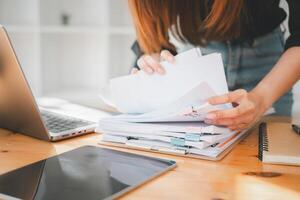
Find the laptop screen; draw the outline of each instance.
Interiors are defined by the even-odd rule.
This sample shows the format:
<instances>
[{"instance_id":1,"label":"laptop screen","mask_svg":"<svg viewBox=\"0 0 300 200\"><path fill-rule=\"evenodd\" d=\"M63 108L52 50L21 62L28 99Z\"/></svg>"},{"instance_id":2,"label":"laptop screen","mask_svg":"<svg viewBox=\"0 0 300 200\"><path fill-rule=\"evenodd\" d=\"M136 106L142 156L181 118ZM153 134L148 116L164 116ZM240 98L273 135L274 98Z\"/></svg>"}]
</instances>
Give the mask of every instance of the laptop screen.
<instances>
[{"instance_id":1,"label":"laptop screen","mask_svg":"<svg viewBox=\"0 0 300 200\"><path fill-rule=\"evenodd\" d=\"M45 200L50 199L101 199L114 198L134 188L148 180L176 166L175 161L154 158L132 154L98 147L86 146L62 154L24 167L0 176L0 193L13 197L23 199L41 199Z\"/></svg>"}]
</instances>

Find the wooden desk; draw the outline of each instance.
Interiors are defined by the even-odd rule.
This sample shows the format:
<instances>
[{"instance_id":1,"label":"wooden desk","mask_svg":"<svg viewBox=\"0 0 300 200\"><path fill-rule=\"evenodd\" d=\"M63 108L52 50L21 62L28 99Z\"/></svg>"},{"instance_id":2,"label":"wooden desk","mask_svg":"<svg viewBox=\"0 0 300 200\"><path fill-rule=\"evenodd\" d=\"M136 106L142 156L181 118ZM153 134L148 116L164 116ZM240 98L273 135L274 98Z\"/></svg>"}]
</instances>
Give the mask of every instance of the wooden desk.
<instances>
[{"instance_id":1,"label":"wooden desk","mask_svg":"<svg viewBox=\"0 0 300 200\"><path fill-rule=\"evenodd\" d=\"M287 200L296 199L300 199L300 167L262 164L257 157L257 132L255 129L250 135L234 148L234 150L221 161L217 162L207 161L181 157L150 153L132 150L118 149L120 150L176 160L178 164L177 168L149 182L124 196L122 199L225 199L283 199ZM9 171L54 155L59 154L84 145L93 145L98 146L97 142L100 140L101 136L97 134L91 134L84 136L59 142L52 143L38 140L18 134L14 134L8 131L0 130L0 175Z\"/></svg>"}]
</instances>

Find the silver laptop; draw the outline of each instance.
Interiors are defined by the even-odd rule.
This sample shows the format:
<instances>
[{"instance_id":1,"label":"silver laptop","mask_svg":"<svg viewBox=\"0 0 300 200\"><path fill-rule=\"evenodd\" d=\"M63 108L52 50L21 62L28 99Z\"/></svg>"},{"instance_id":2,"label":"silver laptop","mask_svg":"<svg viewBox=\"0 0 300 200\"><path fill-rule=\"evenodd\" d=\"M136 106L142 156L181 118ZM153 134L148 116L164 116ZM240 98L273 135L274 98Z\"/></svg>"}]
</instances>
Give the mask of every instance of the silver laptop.
<instances>
[{"instance_id":1,"label":"silver laptop","mask_svg":"<svg viewBox=\"0 0 300 200\"><path fill-rule=\"evenodd\" d=\"M0 25L0 128L7 129L17 133L20 133L40 139L51 141L55 141L93 132L97 125L93 122L88 121L81 119L62 115L43 109L39 109L33 96L30 88L23 73L14 50L7 33L4 27Z\"/></svg>"}]
</instances>

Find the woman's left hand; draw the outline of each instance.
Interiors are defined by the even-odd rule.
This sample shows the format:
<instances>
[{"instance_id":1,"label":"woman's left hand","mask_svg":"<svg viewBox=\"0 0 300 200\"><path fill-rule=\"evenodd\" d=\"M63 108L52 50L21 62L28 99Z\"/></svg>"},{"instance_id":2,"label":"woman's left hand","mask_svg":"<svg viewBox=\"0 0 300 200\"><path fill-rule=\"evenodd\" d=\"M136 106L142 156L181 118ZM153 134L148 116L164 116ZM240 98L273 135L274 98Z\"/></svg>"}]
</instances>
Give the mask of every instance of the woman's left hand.
<instances>
[{"instance_id":1,"label":"woman's left hand","mask_svg":"<svg viewBox=\"0 0 300 200\"><path fill-rule=\"evenodd\" d=\"M232 130L240 131L246 129L250 127L260 120L260 119L267 109L267 107L263 106L262 99L253 93L247 91L242 89L239 89L232 92L227 93L227 94L210 98L208 102L213 105L228 103L232 103L235 107L231 109L219 111L214 111L207 114L206 117L205 122L209 124L226 126Z\"/></svg>"}]
</instances>

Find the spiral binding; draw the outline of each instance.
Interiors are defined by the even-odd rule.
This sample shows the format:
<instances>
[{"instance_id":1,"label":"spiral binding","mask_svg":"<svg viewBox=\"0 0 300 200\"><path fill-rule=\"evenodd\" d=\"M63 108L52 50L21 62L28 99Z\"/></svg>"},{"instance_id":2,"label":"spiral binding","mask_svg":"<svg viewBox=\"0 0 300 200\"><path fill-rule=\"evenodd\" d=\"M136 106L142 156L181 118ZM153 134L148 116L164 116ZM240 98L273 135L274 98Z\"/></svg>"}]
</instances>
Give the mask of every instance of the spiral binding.
<instances>
[{"instance_id":1,"label":"spiral binding","mask_svg":"<svg viewBox=\"0 0 300 200\"><path fill-rule=\"evenodd\" d=\"M259 126L259 137L258 154L258 158L261 160L263 160L263 152L265 151L269 151L269 146L268 144L269 142L267 134L267 124L265 123L261 123Z\"/></svg>"}]
</instances>

